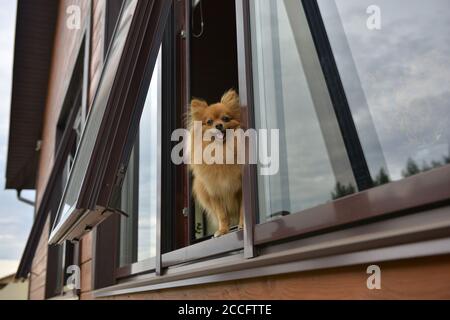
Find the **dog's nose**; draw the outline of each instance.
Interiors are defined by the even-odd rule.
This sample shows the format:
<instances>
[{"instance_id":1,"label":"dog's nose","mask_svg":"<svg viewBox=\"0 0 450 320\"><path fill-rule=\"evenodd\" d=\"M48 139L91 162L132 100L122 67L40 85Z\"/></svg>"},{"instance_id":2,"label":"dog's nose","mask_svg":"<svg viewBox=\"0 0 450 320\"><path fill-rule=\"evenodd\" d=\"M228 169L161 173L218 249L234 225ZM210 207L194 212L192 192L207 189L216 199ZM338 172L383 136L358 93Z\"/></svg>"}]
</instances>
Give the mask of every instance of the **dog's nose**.
<instances>
[{"instance_id":1,"label":"dog's nose","mask_svg":"<svg viewBox=\"0 0 450 320\"><path fill-rule=\"evenodd\" d=\"M223 131L224 127L223 124L218 124L217 126L216 124L216 129L222 131Z\"/></svg>"}]
</instances>

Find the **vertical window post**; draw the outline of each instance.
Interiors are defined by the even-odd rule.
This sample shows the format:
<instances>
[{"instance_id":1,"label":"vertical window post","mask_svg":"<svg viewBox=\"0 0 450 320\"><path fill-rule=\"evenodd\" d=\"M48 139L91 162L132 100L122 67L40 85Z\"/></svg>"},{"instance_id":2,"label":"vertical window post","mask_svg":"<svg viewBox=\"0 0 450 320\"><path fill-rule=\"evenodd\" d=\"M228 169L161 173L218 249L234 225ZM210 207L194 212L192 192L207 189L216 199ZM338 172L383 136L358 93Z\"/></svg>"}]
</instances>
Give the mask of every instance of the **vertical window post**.
<instances>
[{"instance_id":1,"label":"vertical window post","mask_svg":"<svg viewBox=\"0 0 450 320\"><path fill-rule=\"evenodd\" d=\"M236 0L236 15L238 50L239 86L239 91L241 102L241 124L243 129L247 130L255 127L254 112L253 87L252 57L251 46L251 40L250 11L249 0ZM254 241L255 214L257 210L257 167L255 164L245 164L243 168L243 194L244 216L244 252L245 258L250 259L256 256ZM248 144L246 149L248 150Z\"/></svg>"}]
</instances>

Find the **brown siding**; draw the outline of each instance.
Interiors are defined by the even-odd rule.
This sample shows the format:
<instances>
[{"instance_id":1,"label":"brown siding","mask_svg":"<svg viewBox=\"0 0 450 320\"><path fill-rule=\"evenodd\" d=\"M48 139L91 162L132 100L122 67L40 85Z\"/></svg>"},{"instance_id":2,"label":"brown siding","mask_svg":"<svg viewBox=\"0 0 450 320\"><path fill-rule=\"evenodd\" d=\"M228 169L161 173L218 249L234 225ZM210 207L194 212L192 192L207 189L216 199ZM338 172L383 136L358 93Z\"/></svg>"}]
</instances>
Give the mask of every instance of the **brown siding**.
<instances>
[{"instance_id":1,"label":"brown siding","mask_svg":"<svg viewBox=\"0 0 450 320\"><path fill-rule=\"evenodd\" d=\"M43 230L43 234L41 238L34 257L32 265L29 289L29 298L32 300L40 300L45 298L45 283L46 279L47 259L48 246L47 245L49 229L49 222L47 221L46 225Z\"/></svg>"},{"instance_id":2,"label":"brown siding","mask_svg":"<svg viewBox=\"0 0 450 320\"><path fill-rule=\"evenodd\" d=\"M90 100L92 101L99 82L102 69L103 65L104 50L105 26L105 20L106 0L93 0L93 14L92 31L91 54L91 75Z\"/></svg>"},{"instance_id":3,"label":"brown siding","mask_svg":"<svg viewBox=\"0 0 450 320\"><path fill-rule=\"evenodd\" d=\"M83 238L81 242L80 252L81 258L80 257L81 275L81 294L88 293L92 290L92 232Z\"/></svg>"},{"instance_id":4,"label":"brown siding","mask_svg":"<svg viewBox=\"0 0 450 320\"><path fill-rule=\"evenodd\" d=\"M49 83L48 95L44 117L43 132L43 140L40 158L39 172L37 184L37 204L39 205L53 165L55 145L56 127L60 111L65 95L66 88L68 87L71 77L71 71L76 61L83 35L83 29L77 30L69 30L66 26L67 17L66 12L67 7L71 5L79 5L82 10L82 18L81 25L84 25L89 1L87 0L66 0L61 2L59 10L52 61Z\"/></svg>"},{"instance_id":5,"label":"brown siding","mask_svg":"<svg viewBox=\"0 0 450 320\"><path fill-rule=\"evenodd\" d=\"M83 27L88 12L89 0L64 0L60 2L54 45L53 49L48 92L43 121L42 147L40 155L39 168L36 187L37 187L37 204L39 207L54 162L56 129L57 123L64 98L65 92L69 84L71 77L71 71L75 64L83 36L83 28L79 30L69 30L66 26L66 10L69 5L79 5L82 13L82 19L81 24ZM30 281L30 299L45 299L45 294L46 268L48 245L47 247L50 221L48 220L42 234L39 245L36 251L31 270L32 275Z\"/></svg>"},{"instance_id":6,"label":"brown siding","mask_svg":"<svg viewBox=\"0 0 450 320\"><path fill-rule=\"evenodd\" d=\"M205 285L123 296L112 298L116 299L144 300L161 299L175 299L179 300L206 299L232 300L275 299L450 299L450 256L385 263L380 264L382 272L382 290L367 290L366 282L368 277L366 273L367 266L359 266L347 268L341 268L317 272L309 272L241 281L236 281L218 284ZM93 295L86 295L81 298L90 299Z\"/></svg>"}]
</instances>

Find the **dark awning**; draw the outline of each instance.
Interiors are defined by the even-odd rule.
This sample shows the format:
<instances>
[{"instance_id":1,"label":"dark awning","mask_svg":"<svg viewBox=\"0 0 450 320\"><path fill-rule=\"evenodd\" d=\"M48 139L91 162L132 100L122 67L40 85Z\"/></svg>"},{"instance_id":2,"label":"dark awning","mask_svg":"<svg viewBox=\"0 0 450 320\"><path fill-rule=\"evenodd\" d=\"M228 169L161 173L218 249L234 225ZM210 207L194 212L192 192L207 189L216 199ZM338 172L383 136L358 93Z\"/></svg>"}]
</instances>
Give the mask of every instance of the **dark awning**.
<instances>
[{"instance_id":1,"label":"dark awning","mask_svg":"<svg viewBox=\"0 0 450 320\"><path fill-rule=\"evenodd\" d=\"M6 188L18 190L34 189L39 156L39 143L42 133L43 114L46 102L49 77L49 72L52 55L55 28L59 1L51 0L18 0L13 76L10 123L9 145L6 174Z\"/></svg>"}]
</instances>

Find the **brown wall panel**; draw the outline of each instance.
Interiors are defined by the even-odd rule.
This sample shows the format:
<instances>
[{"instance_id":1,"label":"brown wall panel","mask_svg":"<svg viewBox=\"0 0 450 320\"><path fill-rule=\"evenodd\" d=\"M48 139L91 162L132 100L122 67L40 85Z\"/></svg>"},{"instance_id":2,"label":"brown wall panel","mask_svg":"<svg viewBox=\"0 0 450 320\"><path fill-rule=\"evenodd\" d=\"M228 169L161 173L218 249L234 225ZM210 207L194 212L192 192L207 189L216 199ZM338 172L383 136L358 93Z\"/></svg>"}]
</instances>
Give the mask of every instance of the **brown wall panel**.
<instances>
[{"instance_id":1,"label":"brown wall panel","mask_svg":"<svg viewBox=\"0 0 450 320\"><path fill-rule=\"evenodd\" d=\"M82 264L92 260L92 233L90 233L83 237L80 243L81 244L80 249L80 263Z\"/></svg>"},{"instance_id":2,"label":"brown wall panel","mask_svg":"<svg viewBox=\"0 0 450 320\"><path fill-rule=\"evenodd\" d=\"M66 90L69 84L71 77L71 73L76 61L83 36L84 28L77 30L69 30L66 25L68 16L66 13L67 8L72 5L76 5L80 6L82 13L81 25L84 26L89 0L66 0L61 2L58 16L49 81L49 86L45 111L44 118L41 153L40 158L39 172L37 180L37 199L39 204L44 191L53 166L56 131L56 126L64 99Z\"/></svg>"},{"instance_id":3,"label":"brown wall panel","mask_svg":"<svg viewBox=\"0 0 450 320\"><path fill-rule=\"evenodd\" d=\"M71 71L74 67L84 35L84 28L77 30L69 30L66 25L68 16L66 12L67 8L72 5L76 5L80 7L81 11L81 26L84 26L87 17L90 0L62 0L60 3L53 49L48 91L43 123L42 144L40 153L39 168L36 187L36 192L37 206L39 206L53 166L56 144L57 123L60 115L60 111L65 97L65 93L71 80ZM37 249L34 257L31 271L32 275L30 281L30 299L45 299L46 266L48 250L48 238L50 226L50 221L48 220L44 229Z\"/></svg>"},{"instance_id":4,"label":"brown wall panel","mask_svg":"<svg viewBox=\"0 0 450 320\"><path fill-rule=\"evenodd\" d=\"M450 256L383 263L379 265L382 271L382 290L367 290L366 282L369 277L366 273L367 265L313 272L309 272L239 281L166 290L149 293L135 294L110 298L112 299L148 300L157 299L178 299L185 300L208 299L243 299L247 300L260 299L407 299L450 299ZM93 298L89 294L81 298Z\"/></svg>"},{"instance_id":5,"label":"brown wall panel","mask_svg":"<svg viewBox=\"0 0 450 320\"><path fill-rule=\"evenodd\" d=\"M103 65L104 57L104 49L105 27L105 20L106 0L93 0L93 17L92 26L91 49L91 55L90 82L91 80L90 89L90 102L92 103L100 78L101 73Z\"/></svg>"},{"instance_id":6,"label":"brown wall panel","mask_svg":"<svg viewBox=\"0 0 450 320\"><path fill-rule=\"evenodd\" d=\"M84 293L90 292L92 289L92 261L89 261L81 265L81 292Z\"/></svg>"}]
</instances>

